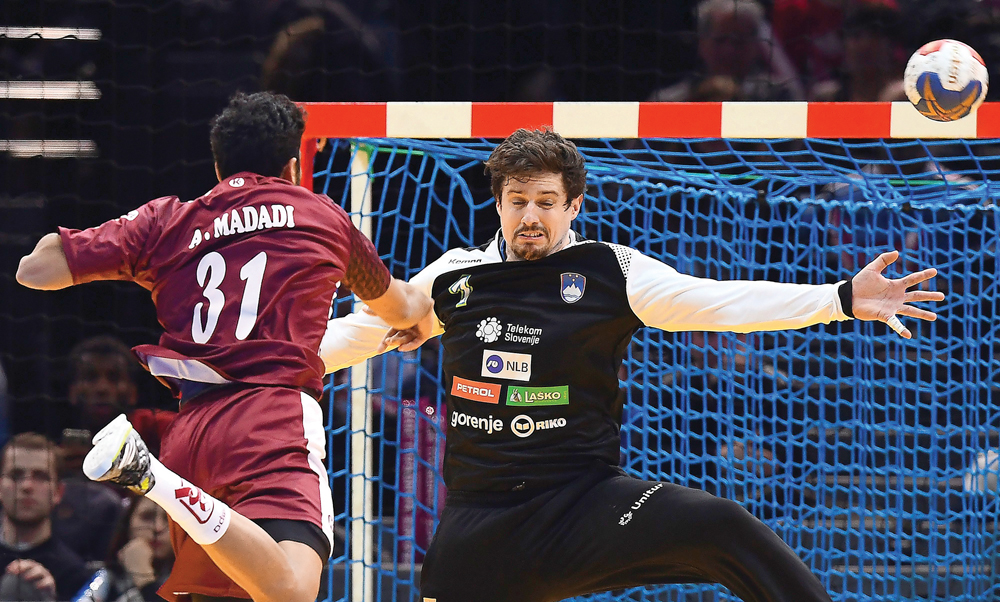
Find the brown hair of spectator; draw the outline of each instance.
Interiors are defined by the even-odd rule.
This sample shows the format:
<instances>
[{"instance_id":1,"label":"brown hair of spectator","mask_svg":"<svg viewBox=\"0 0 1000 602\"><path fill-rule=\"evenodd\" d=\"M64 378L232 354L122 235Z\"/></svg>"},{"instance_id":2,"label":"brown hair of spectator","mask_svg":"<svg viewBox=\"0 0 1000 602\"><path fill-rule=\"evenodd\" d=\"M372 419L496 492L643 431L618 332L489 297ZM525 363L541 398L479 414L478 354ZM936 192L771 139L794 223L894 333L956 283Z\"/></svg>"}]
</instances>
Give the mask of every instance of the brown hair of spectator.
<instances>
[{"instance_id":1,"label":"brown hair of spectator","mask_svg":"<svg viewBox=\"0 0 1000 602\"><path fill-rule=\"evenodd\" d=\"M584 159L574 143L547 128L536 130L522 129L517 130L495 148L485 163L486 173L491 175L491 188L497 203L501 201L503 186L511 179L525 181L534 175L546 173L561 174L567 197L564 205L568 208L572 200L583 194L586 187L586 171Z\"/></svg>"},{"instance_id":2,"label":"brown hair of spectator","mask_svg":"<svg viewBox=\"0 0 1000 602\"><path fill-rule=\"evenodd\" d=\"M46 451L50 453L52 457L52 467L56 476L60 474L62 461L61 453L57 445L43 435L35 432L27 432L13 435L5 445L0 453L0 473L6 472L7 450L15 450Z\"/></svg>"}]
</instances>

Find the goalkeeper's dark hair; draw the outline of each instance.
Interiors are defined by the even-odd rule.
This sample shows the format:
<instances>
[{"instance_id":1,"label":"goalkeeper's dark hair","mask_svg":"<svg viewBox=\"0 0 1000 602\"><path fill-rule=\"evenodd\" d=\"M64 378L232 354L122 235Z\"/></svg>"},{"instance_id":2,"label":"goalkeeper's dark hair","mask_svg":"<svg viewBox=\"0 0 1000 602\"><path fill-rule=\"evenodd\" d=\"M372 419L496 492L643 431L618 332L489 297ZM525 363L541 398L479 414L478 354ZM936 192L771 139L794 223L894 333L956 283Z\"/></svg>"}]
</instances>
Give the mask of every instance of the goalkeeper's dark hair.
<instances>
[{"instance_id":1,"label":"goalkeeper's dark hair","mask_svg":"<svg viewBox=\"0 0 1000 602\"><path fill-rule=\"evenodd\" d=\"M503 186L512 178L519 181L525 181L531 176L546 173L561 174L567 197L566 204L567 208L572 200L584 193L586 186L586 171L584 159L573 142L546 128L539 130L518 129L496 147L485 163L486 173L491 175L491 188L496 200L500 202Z\"/></svg>"},{"instance_id":2,"label":"goalkeeper's dark hair","mask_svg":"<svg viewBox=\"0 0 1000 602\"><path fill-rule=\"evenodd\" d=\"M210 136L212 152L222 178L244 171L252 172L263 176L278 177L291 158L298 158L301 139L305 128L305 113L286 96L271 92L259 92L254 94L237 93L231 98L227 107L212 120Z\"/></svg>"}]
</instances>

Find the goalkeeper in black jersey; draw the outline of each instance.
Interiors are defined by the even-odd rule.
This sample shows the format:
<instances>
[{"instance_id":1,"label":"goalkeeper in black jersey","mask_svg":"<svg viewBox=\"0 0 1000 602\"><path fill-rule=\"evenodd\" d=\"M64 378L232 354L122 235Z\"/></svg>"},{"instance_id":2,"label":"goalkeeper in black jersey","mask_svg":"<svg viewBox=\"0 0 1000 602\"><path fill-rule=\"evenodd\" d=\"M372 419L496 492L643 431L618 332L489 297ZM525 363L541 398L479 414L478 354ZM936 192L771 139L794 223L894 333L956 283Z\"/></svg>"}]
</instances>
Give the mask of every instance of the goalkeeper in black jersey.
<instances>
[{"instance_id":1,"label":"goalkeeper in black jersey","mask_svg":"<svg viewBox=\"0 0 1000 602\"><path fill-rule=\"evenodd\" d=\"M687 276L626 246L584 240L569 228L581 209L586 180L584 161L574 145L553 132L518 130L497 147L487 162L502 230L484 247L449 251L410 280L433 298L443 347L448 424L444 474L448 492L444 511L422 567L421 588L424 602L542 602L624 587L683 582L719 582L746 601L802 602L831 600L817 578L780 538L738 504L695 489L629 477L619 468L620 412L618 371L634 332L645 325L671 331L752 331L793 329L852 318L884 321L905 338L912 336L895 315L934 321L936 315L909 303L943 300L943 293L909 289L935 276L933 268L890 281L880 273L897 258L897 252L883 254L845 283L814 285L712 280ZM410 333L393 331L377 317L363 312L331 321L320 352L330 372L354 364L407 340Z\"/></svg>"}]
</instances>

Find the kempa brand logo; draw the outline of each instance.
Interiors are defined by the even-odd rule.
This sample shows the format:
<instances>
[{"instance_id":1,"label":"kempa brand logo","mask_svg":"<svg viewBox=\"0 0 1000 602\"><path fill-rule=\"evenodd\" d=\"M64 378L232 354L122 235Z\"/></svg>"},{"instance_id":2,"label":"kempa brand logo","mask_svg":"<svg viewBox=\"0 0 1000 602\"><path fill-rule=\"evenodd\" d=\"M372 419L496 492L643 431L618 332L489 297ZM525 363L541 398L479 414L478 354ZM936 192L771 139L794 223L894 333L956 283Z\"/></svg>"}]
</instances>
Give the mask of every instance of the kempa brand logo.
<instances>
[{"instance_id":1,"label":"kempa brand logo","mask_svg":"<svg viewBox=\"0 0 1000 602\"><path fill-rule=\"evenodd\" d=\"M473 416L459 412L452 412L450 416L452 427L464 426L483 431L487 434L491 434L503 431L503 421L492 416L486 418Z\"/></svg>"},{"instance_id":2,"label":"kempa brand logo","mask_svg":"<svg viewBox=\"0 0 1000 602\"><path fill-rule=\"evenodd\" d=\"M484 349L481 376L524 381L530 381L532 355Z\"/></svg>"},{"instance_id":3,"label":"kempa brand logo","mask_svg":"<svg viewBox=\"0 0 1000 602\"><path fill-rule=\"evenodd\" d=\"M566 427L567 423L566 418L560 418L537 421L526 415L521 414L515 417L511 422L511 429L514 434L519 437L524 438L531 436L535 431Z\"/></svg>"},{"instance_id":4,"label":"kempa brand logo","mask_svg":"<svg viewBox=\"0 0 1000 602\"><path fill-rule=\"evenodd\" d=\"M188 509L200 524L204 524L208 522L212 515L214 508L214 501L207 501L203 493L199 488L192 486L183 486L175 489L175 497L184 507Z\"/></svg>"},{"instance_id":5,"label":"kempa brand logo","mask_svg":"<svg viewBox=\"0 0 1000 602\"><path fill-rule=\"evenodd\" d=\"M510 385L506 402L507 406L545 406L568 405L569 401L568 386L542 387L525 387Z\"/></svg>"},{"instance_id":6,"label":"kempa brand logo","mask_svg":"<svg viewBox=\"0 0 1000 602\"><path fill-rule=\"evenodd\" d=\"M629 511L625 512L618 521L618 525L625 526L633 519L633 511L639 510L642 506L657 490L661 489L665 485L662 483L658 483L644 492L636 502L631 506Z\"/></svg>"},{"instance_id":7,"label":"kempa brand logo","mask_svg":"<svg viewBox=\"0 0 1000 602\"><path fill-rule=\"evenodd\" d=\"M502 385L490 383L483 383L476 381L464 379L456 376L453 379L452 395L458 397L484 403L498 404L500 400Z\"/></svg>"},{"instance_id":8,"label":"kempa brand logo","mask_svg":"<svg viewBox=\"0 0 1000 602\"><path fill-rule=\"evenodd\" d=\"M484 342L489 343L495 342L499 339L502 329L502 325L496 317L489 317L480 321L476 333L477 337Z\"/></svg>"}]
</instances>

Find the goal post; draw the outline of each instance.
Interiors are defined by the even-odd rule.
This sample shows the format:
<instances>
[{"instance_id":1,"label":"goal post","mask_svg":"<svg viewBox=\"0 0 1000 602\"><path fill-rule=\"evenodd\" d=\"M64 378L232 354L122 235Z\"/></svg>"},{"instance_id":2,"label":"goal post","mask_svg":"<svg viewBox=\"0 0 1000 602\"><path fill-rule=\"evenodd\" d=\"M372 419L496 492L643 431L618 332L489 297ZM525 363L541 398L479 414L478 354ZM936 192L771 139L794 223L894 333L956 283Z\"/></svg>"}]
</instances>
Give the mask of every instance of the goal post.
<instances>
[{"instance_id":1,"label":"goal post","mask_svg":"<svg viewBox=\"0 0 1000 602\"><path fill-rule=\"evenodd\" d=\"M904 103L305 103L309 115L302 147L303 184L334 199L355 215L395 276L407 279L450 248L483 244L499 225L483 163L496 143L519 127L549 127L576 142L588 165L588 189L575 229L588 238L629 245L690 275L822 284L847 279L880 251L900 250L900 269L939 268L934 286L947 294L936 323L908 323L915 339L904 341L880 323L845 322L788 332L736 334L639 332L630 347L623 371L622 466L633 475L701 488L737 500L777 532L819 576L835 600L913 599L988 600L1000 595L996 518L1000 505L1000 344L997 252L1000 241L1000 104L989 103L957 123L931 122ZM419 567L445 496L441 467L447 419L439 351L432 341L415 354L391 353L332 378L326 400L338 539L327 583L329 600L418 600ZM587 596L587 600L733 599L718 586L670 585ZM337 301L335 313L351 312L350 297Z\"/></svg>"}]
</instances>

